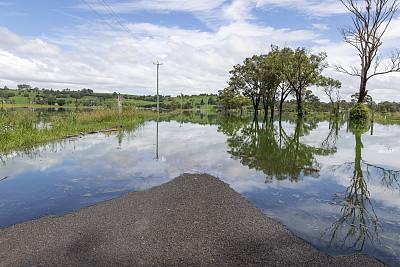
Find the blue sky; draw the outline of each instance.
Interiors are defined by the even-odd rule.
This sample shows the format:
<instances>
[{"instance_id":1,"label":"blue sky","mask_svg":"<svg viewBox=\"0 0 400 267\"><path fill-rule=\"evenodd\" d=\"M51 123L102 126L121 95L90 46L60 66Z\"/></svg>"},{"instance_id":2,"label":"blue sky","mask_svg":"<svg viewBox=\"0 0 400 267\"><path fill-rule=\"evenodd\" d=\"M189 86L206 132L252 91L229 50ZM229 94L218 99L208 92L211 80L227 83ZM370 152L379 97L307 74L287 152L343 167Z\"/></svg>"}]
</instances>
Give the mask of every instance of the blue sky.
<instances>
[{"instance_id":1,"label":"blue sky","mask_svg":"<svg viewBox=\"0 0 400 267\"><path fill-rule=\"evenodd\" d=\"M16 88L16 84L27 83L34 87L60 89L69 88L75 90L91 88L98 92L115 92L133 94L155 94L156 68L152 63L158 60L163 63L160 69L160 93L166 95L216 93L226 86L232 66L255 54L268 53L271 44L295 48L302 45L314 53L326 51L328 64L359 65L356 50L342 41L338 28L351 24L351 16L339 0L187 0L103 0L106 5L99 0L37 0L0 0L0 87ZM396 73L374 78L367 84L374 101L400 101L398 90L400 74ZM341 91L344 99L350 100L350 95L357 92L359 80L336 72L329 68L324 71L325 75L341 80L343 84ZM400 36L400 20L398 12L385 36L382 52L384 57L387 51L399 44ZM128 34L106 8L108 5L132 35ZM314 89L314 93L327 102L321 89Z\"/></svg>"}]
</instances>

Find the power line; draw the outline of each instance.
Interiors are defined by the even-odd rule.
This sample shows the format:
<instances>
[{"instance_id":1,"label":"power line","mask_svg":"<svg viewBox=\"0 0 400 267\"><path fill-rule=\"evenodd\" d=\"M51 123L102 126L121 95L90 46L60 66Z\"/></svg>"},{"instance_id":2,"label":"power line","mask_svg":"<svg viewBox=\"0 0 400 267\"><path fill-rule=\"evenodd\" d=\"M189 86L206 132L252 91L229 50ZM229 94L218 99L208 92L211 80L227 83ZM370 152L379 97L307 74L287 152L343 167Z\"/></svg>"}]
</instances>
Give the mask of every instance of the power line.
<instances>
[{"instance_id":1,"label":"power line","mask_svg":"<svg viewBox=\"0 0 400 267\"><path fill-rule=\"evenodd\" d=\"M95 14L99 17L113 30L117 33L121 35L122 36L119 31L117 31L111 24L110 25L106 19L105 19L94 9L92 7L86 0L82 0Z\"/></svg>"},{"instance_id":2,"label":"power line","mask_svg":"<svg viewBox=\"0 0 400 267\"><path fill-rule=\"evenodd\" d=\"M140 39L136 37L124 23L121 19L104 0L97 0L106 10L120 25L129 35L131 37L137 41L146 51L152 58L152 59L156 57L143 45L143 44L140 40ZM152 64L157 65L157 113L159 117L159 65L164 65L157 60ZM119 34L121 33L118 31L107 21L94 9L92 7L86 0L82 0L86 5L104 21L108 26Z\"/></svg>"},{"instance_id":3,"label":"power line","mask_svg":"<svg viewBox=\"0 0 400 267\"><path fill-rule=\"evenodd\" d=\"M103 6L108 12L108 13L112 15L125 31L140 44L143 46L143 45L139 39L135 36L123 22L119 17L111 8L104 0L98 0L99 3L103 5Z\"/></svg>"},{"instance_id":4,"label":"power line","mask_svg":"<svg viewBox=\"0 0 400 267\"><path fill-rule=\"evenodd\" d=\"M138 44L142 47L151 58L154 59L155 57L143 44L138 37L135 36L125 24L122 20L112 9L105 1L106 0L97 0L104 8L118 23L122 28L131 38L136 40ZM116 32L122 37L123 37L120 32L120 31L117 30L89 4L86 0L82 0L89 8L107 24L110 28Z\"/></svg>"}]
</instances>

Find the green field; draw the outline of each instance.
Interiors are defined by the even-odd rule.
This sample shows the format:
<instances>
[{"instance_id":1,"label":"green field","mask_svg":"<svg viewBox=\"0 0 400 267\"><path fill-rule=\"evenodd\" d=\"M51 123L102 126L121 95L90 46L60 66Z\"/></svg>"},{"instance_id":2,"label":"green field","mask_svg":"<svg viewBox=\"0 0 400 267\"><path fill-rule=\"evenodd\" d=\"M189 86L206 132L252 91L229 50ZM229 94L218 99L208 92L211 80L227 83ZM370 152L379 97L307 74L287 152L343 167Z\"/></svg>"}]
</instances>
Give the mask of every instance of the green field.
<instances>
[{"instance_id":1,"label":"green field","mask_svg":"<svg viewBox=\"0 0 400 267\"><path fill-rule=\"evenodd\" d=\"M116 93L96 93L89 89L85 89L78 91L72 91L66 90L58 91L43 89L27 89L21 90L4 88L0 90L0 101L1 107L50 107L61 106L65 108L86 107L91 107L108 108L117 106L117 100L119 95ZM182 108L187 109L194 109L209 110L214 109L218 101L218 97L216 94L204 95L184 96L181 99L180 95L175 97L159 95L159 104L160 108L169 110L180 109L182 103ZM126 109L141 108L157 108L157 96L144 96L121 94L123 107Z\"/></svg>"}]
</instances>

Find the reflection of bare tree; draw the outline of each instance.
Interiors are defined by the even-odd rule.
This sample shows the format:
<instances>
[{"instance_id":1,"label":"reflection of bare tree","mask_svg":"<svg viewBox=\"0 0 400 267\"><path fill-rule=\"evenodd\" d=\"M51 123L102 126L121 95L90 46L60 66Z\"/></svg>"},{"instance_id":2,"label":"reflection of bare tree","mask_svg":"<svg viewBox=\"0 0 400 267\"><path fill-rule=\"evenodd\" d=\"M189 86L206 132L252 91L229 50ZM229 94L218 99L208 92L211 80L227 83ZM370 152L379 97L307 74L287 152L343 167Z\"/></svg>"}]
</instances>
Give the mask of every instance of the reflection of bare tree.
<instances>
[{"instance_id":1,"label":"reflection of bare tree","mask_svg":"<svg viewBox=\"0 0 400 267\"><path fill-rule=\"evenodd\" d=\"M342 205L340 212L341 216L332 226L325 230L324 234L330 233L330 246L345 246L345 245L358 250L362 250L366 242L373 245L379 241L379 229L381 229L380 225L369 196L370 196L362 171L356 167L350 185L343 194L336 194L333 203Z\"/></svg>"},{"instance_id":2,"label":"reflection of bare tree","mask_svg":"<svg viewBox=\"0 0 400 267\"><path fill-rule=\"evenodd\" d=\"M373 177L379 177L381 180L381 185L385 187L390 190L400 189L400 171L398 170L394 170L386 169L382 167L367 163L363 161L362 161L365 166L367 167L366 170L366 177L370 179Z\"/></svg>"},{"instance_id":3,"label":"reflection of bare tree","mask_svg":"<svg viewBox=\"0 0 400 267\"><path fill-rule=\"evenodd\" d=\"M352 171L351 183L344 193L335 194L332 204L338 204L342 205L340 210L341 216L332 226L325 230L324 235L330 233L330 239L329 246L347 246L361 251L367 243L373 246L379 242L379 233L382 229L370 199L370 194L368 190L367 181L375 180L376 178L381 179L381 185L392 189L399 186L399 179L400 171L388 170L382 167L366 163L362 159L362 151L363 145L361 139L362 133L369 129L365 127L359 126L351 129L355 136L356 145L355 152L355 161L351 163L347 163L341 166L334 167L333 171L344 168ZM363 171L363 166L367 170Z\"/></svg>"}]
</instances>

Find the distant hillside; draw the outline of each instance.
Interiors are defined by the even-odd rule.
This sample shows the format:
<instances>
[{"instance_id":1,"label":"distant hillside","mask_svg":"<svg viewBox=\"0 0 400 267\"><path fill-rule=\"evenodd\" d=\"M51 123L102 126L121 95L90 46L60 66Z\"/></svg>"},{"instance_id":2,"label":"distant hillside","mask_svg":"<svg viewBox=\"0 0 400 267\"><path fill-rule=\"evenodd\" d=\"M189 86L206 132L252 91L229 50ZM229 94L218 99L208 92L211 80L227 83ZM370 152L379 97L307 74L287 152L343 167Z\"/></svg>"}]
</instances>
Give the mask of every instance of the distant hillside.
<instances>
[{"instance_id":1,"label":"distant hillside","mask_svg":"<svg viewBox=\"0 0 400 267\"><path fill-rule=\"evenodd\" d=\"M157 96L147 95L133 95L113 93L96 93L91 89L84 89L76 91L68 89L59 90L32 88L30 85L22 84L16 89L11 89L7 87L0 88L0 101L2 105L35 106L52 106L75 107L100 107L104 108L116 105L119 94L121 96L124 107L155 108L157 105ZM176 97L159 95L159 99L160 107L164 109L176 109L180 108L187 109L197 108L202 109L209 109L214 108L218 100L217 94L203 94L194 96L185 95Z\"/></svg>"}]
</instances>

